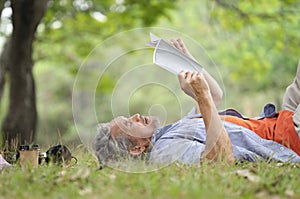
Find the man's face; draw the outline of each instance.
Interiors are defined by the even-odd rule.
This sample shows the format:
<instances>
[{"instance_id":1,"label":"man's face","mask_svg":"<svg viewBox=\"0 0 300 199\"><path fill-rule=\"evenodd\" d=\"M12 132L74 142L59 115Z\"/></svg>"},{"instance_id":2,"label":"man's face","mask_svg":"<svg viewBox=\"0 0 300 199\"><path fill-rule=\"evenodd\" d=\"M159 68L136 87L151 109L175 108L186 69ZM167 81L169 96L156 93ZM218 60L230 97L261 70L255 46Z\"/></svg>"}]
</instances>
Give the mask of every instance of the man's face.
<instances>
[{"instance_id":1,"label":"man's face","mask_svg":"<svg viewBox=\"0 0 300 199\"><path fill-rule=\"evenodd\" d=\"M111 134L113 137L117 137L120 134L124 133L133 141L139 141L151 138L153 134L155 129L159 127L159 122L158 118L150 116L142 116L138 114L136 114L128 118L121 116L116 118L110 122Z\"/></svg>"}]
</instances>

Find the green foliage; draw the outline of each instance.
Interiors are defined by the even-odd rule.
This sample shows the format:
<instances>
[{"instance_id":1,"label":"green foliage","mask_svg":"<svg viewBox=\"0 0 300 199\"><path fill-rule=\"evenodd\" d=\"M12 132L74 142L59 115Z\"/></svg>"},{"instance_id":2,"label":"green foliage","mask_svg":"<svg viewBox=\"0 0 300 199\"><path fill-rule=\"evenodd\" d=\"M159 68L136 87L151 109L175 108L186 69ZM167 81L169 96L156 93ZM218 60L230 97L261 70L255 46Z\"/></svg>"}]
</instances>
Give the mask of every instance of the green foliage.
<instances>
[{"instance_id":1,"label":"green foliage","mask_svg":"<svg viewBox=\"0 0 300 199\"><path fill-rule=\"evenodd\" d=\"M170 18L168 11L175 8L176 1L163 1L153 0L149 1L145 0L141 1L132 0L126 1L113 1L109 0L101 1L82 0L84 1L73 0L55 1L53 0L49 2L49 8L42 23L36 44L36 60L44 57L40 55L46 55L53 57L55 61L66 63L69 65L79 66L80 62L97 44L115 33L137 27L149 26L155 24L159 17L166 17ZM55 47L50 52L48 46Z\"/></svg>"},{"instance_id":2,"label":"green foliage","mask_svg":"<svg viewBox=\"0 0 300 199\"><path fill-rule=\"evenodd\" d=\"M113 34L133 28L142 26L155 24L159 17L169 17L168 11L175 8L176 2L171 0L165 1L114 1L108 0L104 1L96 0L68 0L58 1L50 0L49 7L43 20L39 27L35 46L34 57L37 62L35 72L37 80L37 87L39 91L38 101L40 113L39 116L39 127L40 131L56 135L59 130L69 141L77 138L77 134L75 129L72 124L71 94L73 83L72 78L74 79L83 61L96 46L108 37ZM108 106L103 103L105 96L110 93L114 86L116 79L111 76L102 76L102 83L97 88L99 104L97 106ZM104 113L104 121L111 117L111 113L103 111L101 115ZM50 77L56 80L49 85L48 77ZM57 121L58 114L62 119ZM43 141L43 139L40 135L37 137ZM57 136L53 139L56 140Z\"/></svg>"},{"instance_id":3,"label":"green foliage","mask_svg":"<svg viewBox=\"0 0 300 199\"><path fill-rule=\"evenodd\" d=\"M226 37L223 37L225 45L230 42L232 46L229 50L225 48L219 55L228 59L226 66L234 69L231 76L234 81L238 81L242 88L247 90L268 89L274 86L287 85L291 80L290 79L282 80L285 82L278 82L278 74L294 74L299 54L299 48L297 47L300 41L299 34L294 34L299 24L299 15L300 5L298 1L283 1L279 0L265 1L238 1L222 2L217 0L212 3L216 6L212 11L212 18L213 24L220 26ZM254 82L249 86L248 81Z\"/></svg>"}]
</instances>

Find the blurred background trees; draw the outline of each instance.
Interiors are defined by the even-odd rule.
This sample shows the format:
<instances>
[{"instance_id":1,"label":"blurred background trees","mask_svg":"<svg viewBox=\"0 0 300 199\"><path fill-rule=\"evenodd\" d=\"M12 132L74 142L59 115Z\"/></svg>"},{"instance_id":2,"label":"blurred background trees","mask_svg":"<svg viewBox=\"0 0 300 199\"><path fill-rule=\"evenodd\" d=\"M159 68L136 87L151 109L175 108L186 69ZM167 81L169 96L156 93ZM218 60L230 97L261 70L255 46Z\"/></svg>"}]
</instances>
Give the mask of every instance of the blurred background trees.
<instances>
[{"instance_id":1,"label":"blurred background trees","mask_svg":"<svg viewBox=\"0 0 300 199\"><path fill-rule=\"evenodd\" d=\"M46 12L38 26L33 45L33 59L34 63L33 72L36 88L36 99L38 114L38 122L36 137L39 143L45 143L50 144L57 141L59 131L65 142L73 142L78 140L72 117L72 107L71 102L74 79L83 60L95 46L114 34L134 28L141 28L151 26L169 28L185 34L192 38L204 48L217 67L225 93L223 107L235 107L246 115L255 116L260 112L261 106L268 102L273 102L280 106L282 95L286 86L292 81L300 54L300 36L298 32L300 20L300 3L295 0L263 0L259 1L249 0L239 0L222 1L216 0L192 1L179 0L175 1L139 0L48 0ZM10 38L13 28L11 19L14 13L11 8L13 0L1 0L1 38L2 54L5 53L6 46L5 41ZM13 79L11 72L2 62L0 69L0 79L5 77L5 88L1 102L0 120L3 121L1 129L5 130L5 123L10 123L11 119L6 119L10 113L9 82ZM112 91L115 81L112 77L107 76L105 86L100 88L108 93ZM191 53L197 58L197 49L190 48ZM108 115L102 119L108 120L112 116ZM25 0L20 2L34 2L34 0ZM106 106L99 101L98 106ZM211 66L205 66L209 71ZM138 103L141 108L143 103Z\"/></svg>"},{"instance_id":2,"label":"blurred background trees","mask_svg":"<svg viewBox=\"0 0 300 199\"><path fill-rule=\"evenodd\" d=\"M2 97L6 84L9 89L9 96L7 104L7 112L2 123L2 139L7 140L10 146L14 142L24 143L25 142L29 143L35 140L35 136L37 117L35 89L34 79L32 75L33 62L32 55L37 62L44 63L50 63L59 67L64 66L64 69L59 73L63 76L70 75L74 77L80 65L80 62L94 46L94 42L98 43L103 39L119 31L139 26L149 26L156 22L159 17L163 16L167 16L166 10L174 8L174 1L155 1L151 2L143 1L125 1L69 0L56 1L54 0L45 0L41 1L31 0L17 1L19 0L1 0L1 13L4 13L1 17L5 23L2 29L2 39L6 36L6 42L2 47L0 82L0 97ZM58 94L60 99L69 105L63 105L62 112L69 114L65 120L63 120L61 125L54 122L57 129L63 129L69 127L71 119L71 111L63 111L71 108L68 103L71 90L69 86L66 90L60 90L60 84L57 84ZM48 9L46 16L43 18L45 10ZM38 26L38 32L37 37L35 34ZM35 40L34 52L32 47ZM55 79L55 75L48 77ZM51 106L46 106L48 111ZM57 114L53 119L57 120ZM52 45L55 43L60 45Z\"/></svg>"}]
</instances>

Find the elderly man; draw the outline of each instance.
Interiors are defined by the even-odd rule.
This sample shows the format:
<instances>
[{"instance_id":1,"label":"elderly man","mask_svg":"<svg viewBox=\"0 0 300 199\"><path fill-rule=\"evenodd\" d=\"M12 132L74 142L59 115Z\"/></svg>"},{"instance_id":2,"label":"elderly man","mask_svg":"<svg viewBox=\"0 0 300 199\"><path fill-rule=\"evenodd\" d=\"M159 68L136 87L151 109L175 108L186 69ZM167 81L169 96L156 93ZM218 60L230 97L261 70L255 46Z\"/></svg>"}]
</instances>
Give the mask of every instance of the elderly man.
<instances>
[{"instance_id":1,"label":"elderly man","mask_svg":"<svg viewBox=\"0 0 300 199\"><path fill-rule=\"evenodd\" d=\"M273 160L280 161L300 162L300 142L299 138L300 130L300 62L299 64L295 80L287 89L283 101L283 110L276 112L275 106L271 104L265 106L260 117L255 119L245 118L239 113L233 109L229 109L224 111L217 111L217 105L221 102L222 96L222 92L215 80L204 70L197 72L182 71L178 76L179 82L182 89L185 93L195 99L197 105L187 116L176 122L160 128L158 119L151 116L144 116L136 114L128 118L120 116L107 123L99 124L98 133L94 141L94 149L100 165L109 163L111 161L130 158L145 157L148 162L167 163L174 161L178 161L187 164L199 163L203 158L212 161L224 161L228 163L235 161ZM184 54L193 58L183 43L180 39L173 39L169 42Z\"/></svg>"}]
</instances>

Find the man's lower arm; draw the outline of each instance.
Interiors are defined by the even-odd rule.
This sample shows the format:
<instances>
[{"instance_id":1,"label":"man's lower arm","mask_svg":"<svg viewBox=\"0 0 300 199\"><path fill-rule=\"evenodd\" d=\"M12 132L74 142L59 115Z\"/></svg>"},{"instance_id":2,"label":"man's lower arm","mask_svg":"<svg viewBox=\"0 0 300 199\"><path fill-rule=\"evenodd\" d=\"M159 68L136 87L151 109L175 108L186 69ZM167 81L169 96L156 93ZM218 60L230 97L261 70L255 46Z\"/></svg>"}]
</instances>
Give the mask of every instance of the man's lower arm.
<instances>
[{"instance_id":1,"label":"man's lower arm","mask_svg":"<svg viewBox=\"0 0 300 199\"><path fill-rule=\"evenodd\" d=\"M234 161L233 153L232 148L231 142L222 122L219 116L216 108L213 103L212 96L208 93L201 93L197 99L203 118L205 124L206 132L206 144L204 153L202 154L202 158L204 158L215 161L220 160L230 163Z\"/></svg>"}]
</instances>

